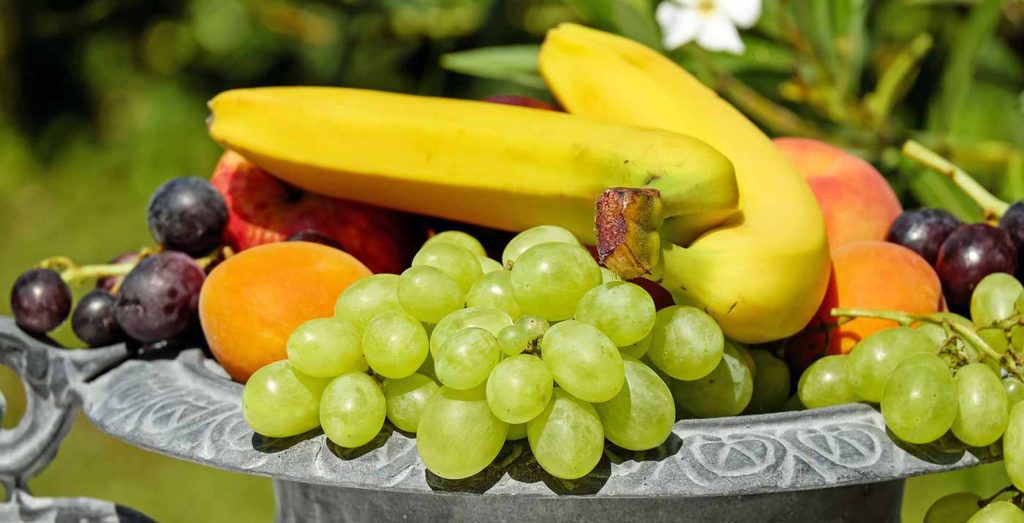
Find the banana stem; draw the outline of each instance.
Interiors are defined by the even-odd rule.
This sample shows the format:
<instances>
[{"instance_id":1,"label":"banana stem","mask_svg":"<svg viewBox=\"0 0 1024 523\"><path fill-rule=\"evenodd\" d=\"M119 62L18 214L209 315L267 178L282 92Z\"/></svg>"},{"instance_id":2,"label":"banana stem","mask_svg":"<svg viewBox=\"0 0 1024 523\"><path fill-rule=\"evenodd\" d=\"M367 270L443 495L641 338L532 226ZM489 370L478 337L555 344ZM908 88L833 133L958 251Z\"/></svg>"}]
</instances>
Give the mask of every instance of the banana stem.
<instances>
[{"instance_id":1,"label":"banana stem","mask_svg":"<svg viewBox=\"0 0 1024 523\"><path fill-rule=\"evenodd\" d=\"M902 151L906 157L947 177L956 185L973 199L982 209L987 220L997 219L1002 216L1010 205L991 193L967 173L948 160L914 140L908 140L904 145Z\"/></svg>"}]
</instances>

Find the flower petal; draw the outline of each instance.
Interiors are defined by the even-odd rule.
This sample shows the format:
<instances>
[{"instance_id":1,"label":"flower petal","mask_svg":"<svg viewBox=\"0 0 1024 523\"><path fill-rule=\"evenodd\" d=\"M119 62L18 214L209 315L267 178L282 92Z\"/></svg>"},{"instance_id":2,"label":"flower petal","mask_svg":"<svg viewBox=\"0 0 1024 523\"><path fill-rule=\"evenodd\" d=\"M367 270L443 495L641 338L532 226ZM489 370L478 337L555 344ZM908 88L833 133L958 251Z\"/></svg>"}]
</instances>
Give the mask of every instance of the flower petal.
<instances>
[{"instance_id":1,"label":"flower petal","mask_svg":"<svg viewBox=\"0 0 1024 523\"><path fill-rule=\"evenodd\" d=\"M695 9L682 7L667 1L660 4L656 13L657 20L662 29L664 46L670 50L675 49L691 41L700 33L705 20Z\"/></svg>"},{"instance_id":2,"label":"flower petal","mask_svg":"<svg viewBox=\"0 0 1024 523\"><path fill-rule=\"evenodd\" d=\"M742 54L745 48L737 30L730 19L723 14L719 13L706 19L703 27L700 33L697 37L697 43L702 47L708 50L715 51L726 51L735 54Z\"/></svg>"},{"instance_id":3,"label":"flower petal","mask_svg":"<svg viewBox=\"0 0 1024 523\"><path fill-rule=\"evenodd\" d=\"M719 9L727 15L739 28L746 29L752 27L761 16L762 8L762 0L718 0Z\"/></svg>"}]
</instances>

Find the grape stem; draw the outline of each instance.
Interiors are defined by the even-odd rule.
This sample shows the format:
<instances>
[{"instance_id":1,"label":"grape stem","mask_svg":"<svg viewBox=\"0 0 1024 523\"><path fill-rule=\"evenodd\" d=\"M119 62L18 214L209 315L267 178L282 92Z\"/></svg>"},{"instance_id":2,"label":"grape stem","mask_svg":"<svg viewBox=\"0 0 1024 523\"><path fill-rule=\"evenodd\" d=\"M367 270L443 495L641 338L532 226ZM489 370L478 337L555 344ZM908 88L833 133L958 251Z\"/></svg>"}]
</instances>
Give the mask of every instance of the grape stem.
<instances>
[{"instance_id":1,"label":"grape stem","mask_svg":"<svg viewBox=\"0 0 1024 523\"><path fill-rule=\"evenodd\" d=\"M904 145L902 151L904 156L949 178L953 183L967 194L982 208L986 220L992 220L997 219L1003 215L1009 207L1009 204L995 196L986 189L971 176L951 162L914 140L908 140Z\"/></svg>"},{"instance_id":2,"label":"grape stem","mask_svg":"<svg viewBox=\"0 0 1024 523\"><path fill-rule=\"evenodd\" d=\"M135 261L117 264L105 264L81 266L70 266L60 273L61 278L67 283L70 283L93 278L97 278L113 276L122 276L128 274L136 265Z\"/></svg>"},{"instance_id":3,"label":"grape stem","mask_svg":"<svg viewBox=\"0 0 1024 523\"><path fill-rule=\"evenodd\" d=\"M1017 490L1015 486L1010 485L1003 488L989 497L981 499L978 504L983 507L993 502L1000 496L1005 493L1010 492L1017 492L1016 496L1020 494Z\"/></svg>"}]
</instances>

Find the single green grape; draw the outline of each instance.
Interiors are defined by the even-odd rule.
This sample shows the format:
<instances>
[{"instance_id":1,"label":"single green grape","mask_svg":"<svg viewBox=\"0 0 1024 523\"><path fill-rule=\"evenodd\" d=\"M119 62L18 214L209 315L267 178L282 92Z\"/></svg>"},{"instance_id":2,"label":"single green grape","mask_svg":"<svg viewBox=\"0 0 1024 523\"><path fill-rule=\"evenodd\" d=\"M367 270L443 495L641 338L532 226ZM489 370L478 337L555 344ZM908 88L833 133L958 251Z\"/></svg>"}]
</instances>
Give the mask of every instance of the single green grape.
<instances>
[{"instance_id":1,"label":"single green grape","mask_svg":"<svg viewBox=\"0 0 1024 523\"><path fill-rule=\"evenodd\" d=\"M486 256L478 256L482 272L486 275L487 274L493 272L500 271L504 271L505 269L500 262L497 261Z\"/></svg>"},{"instance_id":2,"label":"single green grape","mask_svg":"<svg viewBox=\"0 0 1024 523\"><path fill-rule=\"evenodd\" d=\"M848 354L846 376L851 387L863 399L877 404L881 399L886 384L895 367L914 354L919 353L935 353L937 347L927 333L907 327L896 327L877 331L857 343Z\"/></svg>"},{"instance_id":3,"label":"single green grape","mask_svg":"<svg viewBox=\"0 0 1024 523\"><path fill-rule=\"evenodd\" d=\"M675 380L671 387L675 401L679 408L695 417L706 418L732 416L740 414L750 402L753 392L753 380L749 368L735 350L726 350L716 368L704 377L689 381Z\"/></svg>"},{"instance_id":4,"label":"single green grape","mask_svg":"<svg viewBox=\"0 0 1024 523\"><path fill-rule=\"evenodd\" d=\"M441 384L455 389L464 390L483 385L491 371L500 362L500 352L495 337L486 330L481 328L471 327L457 332L450 337L441 348L435 361L435 372Z\"/></svg>"},{"instance_id":5,"label":"single green grape","mask_svg":"<svg viewBox=\"0 0 1024 523\"><path fill-rule=\"evenodd\" d=\"M437 391L439 387L435 381L424 374L415 373L405 378L399 379L384 379L382 386L386 407L387 419L400 430L414 433L417 429L422 412L430 399Z\"/></svg>"},{"instance_id":6,"label":"single green grape","mask_svg":"<svg viewBox=\"0 0 1024 523\"><path fill-rule=\"evenodd\" d=\"M511 285L511 273L503 270L487 273L475 283L466 296L466 307L489 307L503 311L513 318L520 317L520 307L513 297Z\"/></svg>"},{"instance_id":7,"label":"single green grape","mask_svg":"<svg viewBox=\"0 0 1024 523\"><path fill-rule=\"evenodd\" d=\"M349 322L335 318L311 319L293 330L286 343L286 349L289 360L296 369L311 377L329 378L353 371L364 371L369 368L362 354L360 331Z\"/></svg>"},{"instance_id":8,"label":"single green grape","mask_svg":"<svg viewBox=\"0 0 1024 523\"><path fill-rule=\"evenodd\" d=\"M756 363L749 349L744 345L729 339L725 339L724 344L724 348L725 352L732 352L734 356L738 357L748 368L752 377L756 377L757 371Z\"/></svg>"},{"instance_id":9,"label":"single green grape","mask_svg":"<svg viewBox=\"0 0 1024 523\"><path fill-rule=\"evenodd\" d=\"M655 324L651 332L651 339L646 355L656 366L675 379L684 380L694 380L706 376L714 370L721 360L724 349L724 338L721 328L708 314L696 308L688 306L670 306L657 312Z\"/></svg>"},{"instance_id":10,"label":"single green grape","mask_svg":"<svg viewBox=\"0 0 1024 523\"><path fill-rule=\"evenodd\" d=\"M587 250L578 245L557 242L536 245L522 254L511 271L511 286L513 295L523 313L538 316L550 321L564 320L571 317L575 311L577 304L586 292L600 284L601 278L599 267Z\"/></svg>"},{"instance_id":11,"label":"single green grape","mask_svg":"<svg viewBox=\"0 0 1024 523\"><path fill-rule=\"evenodd\" d=\"M796 411L805 410L806 408L802 403L800 399L798 394L794 394L784 402L780 411L783 412Z\"/></svg>"},{"instance_id":12,"label":"single green grape","mask_svg":"<svg viewBox=\"0 0 1024 523\"><path fill-rule=\"evenodd\" d=\"M996 501L990 503L975 513L968 521L968 523L1024 523L1024 512L1015 505L1007 501Z\"/></svg>"},{"instance_id":13,"label":"single green grape","mask_svg":"<svg viewBox=\"0 0 1024 523\"><path fill-rule=\"evenodd\" d=\"M447 479L462 479L480 472L496 458L506 439L509 426L493 415L487 404L485 392L483 387L461 391L444 386L433 395L422 412L417 430L416 444L421 459L427 468L437 476Z\"/></svg>"},{"instance_id":14,"label":"single green grape","mask_svg":"<svg viewBox=\"0 0 1024 523\"><path fill-rule=\"evenodd\" d=\"M911 356L897 366L886 385L881 402L881 411L888 427L898 438L911 443L926 443L936 440L950 429L957 415L958 404L956 384L947 365L936 355L919 353Z\"/></svg>"},{"instance_id":15,"label":"single green grape","mask_svg":"<svg viewBox=\"0 0 1024 523\"><path fill-rule=\"evenodd\" d=\"M379 434L386 416L386 400L380 386L372 376L361 372L351 372L340 376L331 381L323 393L320 405L319 418L325 434L333 443L346 448L355 448L367 444Z\"/></svg>"},{"instance_id":16,"label":"single green grape","mask_svg":"<svg viewBox=\"0 0 1024 523\"><path fill-rule=\"evenodd\" d=\"M600 267L601 272L602 276L602 284L613 282L617 282L624 281L620 275L609 269L605 267Z\"/></svg>"},{"instance_id":17,"label":"single green grape","mask_svg":"<svg viewBox=\"0 0 1024 523\"><path fill-rule=\"evenodd\" d=\"M425 360L428 353L429 339L421 323L407 312L391 310L380 313L369 322L363 334L362 345L365 359L374 372L384 377L396 379L403 378L415 373Z\"/></svg>"},{"instance_id":18,"label":"single green grape","mask_svg":"<svg viewBox=\"0 0 1024 523\"><path fill-rule=\"evenodd\" d=\"M991 348L1001 355L1008 350L1010 343L1009 333L1003 329L995 327L989 328L978 328L977 333Z\"/></svg>"},{"instance_id":19,"label":"single green grape","mask_svg":"<svg viewBox=\"0 0 1024 523\"><path fill-rule=\"evenodd\" d=\"M388 310L402 310L398 297L397 290L399 276L394 274L376 274L359 280L347 287L339 297L335 305L335 317L350 322L361 330L379 313Z\"/></svg>"},{"instance_id":20,"label":"single green grape","mask_svg":"<svg viewBox=\"0 0 1024 523\"><path fill-rule=\"evenodd\" d=\"M1016 302L1024 293L1024 286L1014 276L1004 273L993 273L984 277L976 286L971 296L970 310L972 321L976 327L987 327L1009 318L1014 315Z\"/></svg>"},{"instance_id":21,"label":"single green grape","mask_svg":"<svg viewBox=\"0 0 1024 523\"><path fill-rule=\"evenodd\" d=\"M430 352L436 362L440 349L450 336L461 330L472 327L478 327L488 331L496 337L503 328L512 324L512 319L506 312L496 309L484 307L470 307L450 314L440 321L434 328L430 336Z\"/></svg>"},{"instance_id":22,"label":"single green grape","mask_svg":"<svg viewBox=\"0 0 1024 523\"><path fill-rule=\"evenodd\" d=\"M617 446L630 450L639 451L655 448L665 442L671 433L675 418L676 412L672 394L669 388L655 372L637 359L628 356L624 358L625 382L619 393L609 401L593 404L601 420L606 438Z\"/></svg>"},{"instance_id":23,"label":"single green grape","mask_svg":"<svg viewBox=\"0 0 1024 523\"><path fill-rule=\"evenodd\" d=\"M831 355L818 360L805 370L798 382L797 391L802 405L809 409L819 408L839 404L856 402L861 399L852 388L847 377L847 365L848 355Z\"/></svg>"},{"instance_id":24,"label":"single green grape","mask_svg":"<svg viewBox=\"0 0 1024 523\"><path fill-rule=\"evenodd\" d=\"M403 309L421 322L436 323L452 312L463 308L465 296L458 283L446 273L432 266L423 265L411 267L403 272L399 279L397 290L399 301Z\"/></svg>"},{"instance_id":25,"label":"single green grape","mask_svg":"<svg viewBox=\"0 0 1024 523\"><path fill-rule=\"evenodd\" d=\"M242 395L242 404L243 416L248 425L256 432L266 437L288 437L304 433L317 427L320 423L319 412L322 392L331 380L311 377L296 370L288 360L281 360L264 366L251 375L245 385Z\"/></svg>"},{"instance_id":26,"label":"single green grape","mask_svg":"<svg viewBox=\"0 0 1024 523\"><path fill-rule=\"evenodd\" d=\"M1011 376L1007 376L1001 380L1008 399L1008 409L1012 409L1013 406L1022 401L1024 401L1024 384L1018 378Z\"/></svg>"},{"instance_id":27,"label":"single green grape","mask_svg":"<svg viewBox=\"0 0 1024 523\"><path fill-rule=\"evenodd\" d=\"M542 337L550 326L548 321L540 317L528 315L524 315L515 320L515 325L519 326L525 330L529 335L531 339L537 339Z\"/></svg>"},{"instance_id":28,"label":"single green grape","mask_svg":"<svg viewBox=\"0 0 1024 523\"><path fill-rule=\"evenodd\" d=\"M529 346L531 342L530 334L520 325L513 324L502 329L499 333L497 337L498 346L502 353L508 356L512 356L523 353Z\"/></svg>"},{"instance_id":29,"label":"single green grape","mask_svg":"<svg viewBox=\"0 0 1024 523\"><path fill-rule=\"evenodd\" d=\"M644 289L632 283L619 281L602 284L585 293L576 305L575 320L592 325L605 334L619 347L629 346L639 342L649 334L655 323L656 313L654 301Z\"/></svg>"},{"instance_id":30,"label":"single green grape","mask_svg":"<svg viewBox=\"0 0 1024 523\"><path fill-rule=\"evenodd\" d=\"M550 225L540 225L522 232L515 236L505 247L502 257L502 264L507 268L511 269L522 254L533 246L550 242L558 242L581 245L578 239L568 230L558 226Z\"/></svg>"},{"instance_id":31,"label":"single green grape","mask_svg":"<svg viewBox=\"0 0 1024 523\"><path fill-rule=\"evenodd\" d=\"M648 335L636 343L628 346L620 347L620 352L625 356L631 356L639 359L645 357L650 347L652 336Z\"/></svg>"},{"instance_id":32,"label":"single green grape","mask_svg":"<svg viewBox=\"0 0 1024 523\"><path fill-rule=\"evenodd\" d=\"M1006 473L1015 487L1019 490L1024 489L1024 403L1017 403L1010 411L1007 427L1003 436L1003 456Z\"/></svg>"},{"instance_id":33,"label":"single green grape","mask_svg":"<svg viewBox=\"0 0 1024 523\"><path fill-rule=\"evenodd\" d=\"M955 378L958 405L957 414L951 428L955 436L961 441L970 446L979 447L990 445L999 439L1005 430L1008 419L1008 400L1006 392L998 376L988 367L981 363L971 363L957 370Z\"/></svg>"},{"instance_id":34,"label":"single green grape","mask_svg":"<svg viewBox=\"0 0 1024 523\"><path fill-rule=\"evenodd\" d=\"M482 244L473 236L465 232L453 230L438 233L432 236L424 243L423 247L437 243L448 243L457 245L478 256L486 256L486 251Z\"/></svg>"},{"instance_id":35,"label":"single green grape","mask_svg":"<svg viewBox=\"0 0 1024 523\"><path fill-rule=\"evenodd\" d=\"M552 326L545 334L541 342L542 359L549 368L557 384L571 394L585 401L594 402L608 401L618 394L625 379L622 359L618 349L606 336L592 326L573 320L566 320Z\"/></svg>"},{"instance_id":36,"label":"single green grape","mask_svg":"<svg viewBox=\"0 0 1024 523\"><path fill-rule=\"evenodd\" d=\"M932 342L936 351L946 342L948 337L946 329L943 325L927 322L919 322L912 325L911 328L928 335ZM951 323L955 323L967 327L972 327L971 321L961 315L949 312L942 312L933 314ZM957 347L964 350L968 347L958 338L955 342Z\"/></svg>"},{"instance_id":37,"label":"single green grape","mask_svg":"<svg viewBox=\"0 0 1024 523\"><path fill-rule=\"evenodd\" d=\"M941 497L929 508L924 517L924 523L966 523L980 508L980 497L970 492L958 492Z\"/></svg>"},{"instance_id":38,"label":"single green grape","mask_svg":"<svg viewBox=\"0 0 1024 523\"><path fill-rule=\"evenodd\" d=\"M779 411L790 396L791 378L789 367L784 361L776 357L767 350L751 350L750 354L755 363L757 371L753 379L753 390L751 399L744 413L766 413Z\"/></svg>"},{"instance_id":39,"label":"single green grape","mask_svg":"<svg viewBox=\"0 0 1024 523\"><path fill-rule=\"evenodd\" d=\"M440 242L425 244L414 257L411 264L413 267L422 266L429 266L437 268L451 276L458 284L463 294L468 293L473 284L484 275L477 255L456 244Z\"/></svg>"},{"instance_id":40,"label":"single green grape","mask_svg":"<svg viewBox=\"0 0 1024 523\"><path fill-rule=\"evenodd\" d=\"M509 425L508 434L507 432L506 441L516 441L521 440L527 437L527 424L525 423L519 424Z\"/></svg>"},{"instance_id":41,"label":"single green grape","mask_svg":"<svg viewBox=\"0 0 1024 523\"><path fill-rule=\"evenodd\" d=\"M553 379L549 370L542 360L537 356L520 354L502 360L491 372L487 380L486 389L487 400L492 412L501 420L511 424L526 423L541 413L551 398L553 387Z\"/></svg>"},{"instance_id":42,"label":"single green grape","mask_svg":"<svg viewBox=\"0 0 1024 523\"><path fill-rule=\"evenodd\" d=\"M561 479L578 479L590 473L596 466L600 460L604 450L604 434L600 418L592 405L559 388L554 390L551 400L541 414L527 423L527 431L530 447L535 458L542 468L550 474Z\"/></svg>"}]
</instances>

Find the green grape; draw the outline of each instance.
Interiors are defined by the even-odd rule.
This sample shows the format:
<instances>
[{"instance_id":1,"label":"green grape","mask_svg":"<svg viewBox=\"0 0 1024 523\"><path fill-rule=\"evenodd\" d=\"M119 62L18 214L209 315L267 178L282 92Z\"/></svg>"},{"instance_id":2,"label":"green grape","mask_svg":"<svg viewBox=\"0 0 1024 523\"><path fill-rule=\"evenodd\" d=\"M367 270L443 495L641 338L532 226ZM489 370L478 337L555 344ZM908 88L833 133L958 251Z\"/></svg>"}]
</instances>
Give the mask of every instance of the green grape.
<instances>
[{"instance_id":1,"label":"green grape","mask_svg":"<svg viewBox=\"0 0 1024 523\"><path fill-rule=\"evenodd\" d=\"M775 412L781 409L790 396L791 378L789 369L784 361L776 357L766 350L751 350L750 354L754 361L757 371L753 379L753 390L751 399L744 413L764 413Z\"/></svg>"},{"instance_id":2,"label":"green grape","mask_svg":"<svg viewBox=\"0 0 1024 523\"><path fill-rule=\"evenodd\" d=\"M650 347L652 336L648 335L636 343L628 346L620 347L620 352L624 355L631 356L638 359L645 357Z\"/></svg>"},{"instance_id":3,"label":"green grape","mask_svg":"<svg viewBox=\"0 0 1024 523\"><path fill-rule=\"evenodd\" d=\"M957 492L938 499L928 510L924 517L924 523L966 523L980 508L980 497L973 493L967 492Z\"/></svg>"},{"instance_id":4,"label":"green grape","mask_svg":"<svg viewBox=\"0 0 1024 523\"><path fill-rule=\"evenodd\" d=\"M430 398L436 393L439 387L435 381L424 374L415 373L405 378L399 379L384 379L382 386L386 407L387 418L398 430L415 433L420 420L421 414Z\"/></svg>"},{"instance_id":5,"label":"green grape","mask_svg":"<svg viewBox=\"0 0 1024 523\"><path fill-rule=\"evenodd\" d=\"M362 353L361 344L361 334L357 328L349 322L332 318L310 320L302 324L293 331L286 342L287 355L294 368L311 377L329 378L353 371L365 371L368 367Z\"/></svg>"},{"instance_id":6,"label":"green grape","mask_svg":"<svg viewBox=\"0 0 1024 523\"><path fill-rule=\"evenodd\" d=\"M1024 401L1024 384L1017 378L1009 375L1001 380L1007 394L1008 402L1008 409L1012 409L1013 406L1022 401Z\"/></svg>"},{"instance_id":7,"label":"green grape","mask_svg":"<svg viewBox=\"0 0 1024 523\"><path fill-rule=\"evenodd\" d=\"M437 323L447 315L462 308L464 304L464 294L458 283L446 273L434 267L424 265L409 268L403 272L399 279L397 290L399 301L403 309L421 322L430 323Z\"/></svg>"},{"instance_id":8,"label":"green grape","mask_svg":"<svg viewBox=\"0 0 1024 523\"><path fill-rule=\"evenodd\" d=\"M734 350L727 350L714 370L704 377L689 381L676 380L672 384L671 389L677 405L683 410L695 417L706 418L732 416L740 414L750 402L753 391L753 380L749 368Z\"/></svg>"},{"instance_id":9,"label":"green grape","mask_svg":"<svg viewBox=\"0 0 1024 523\"><path fill-rule=\"evenodd\" d=\"M832 355L819 359L806 369L798 382L797 391L802 405L810 409L819 408L839 404L856 402L861 399L852 388L847 377L847 355Z\"/></svg>"},{"instance_id":10,"label":"green grape","mask_svg":"<svg viewBox=\"0 0 1024 523\"><path fill-rule=\"evenodd\" d=\"M751 355L750 350L741 344L725 338L724 343L724 349L726 353L731 352L736 357L740 359L748 368L752 377L756 377L757 371L756 363Z\"/></svg>"},{"instance_id":11,"label":"green grape","mask_svg":"<svg viewBox=\"0 0 1024 523\"><path fill-rule=\"evenodd\" d=\"M356 448L370 442L379 434L384 422L387 410L385 397L381 387L373 377L361 372L353 372L336 377L324 390L320 405L319 418L325 434L333 443L346 448Z\"/></svg>"},{"instance_id":12,"label":"green grape","mask_svg":"<svg viewBox=\"0 0 1024 523\"><path fill-rule=\"evenodd\" d=\"M519 424L527 422L542 412L550 399L553 387L553 379L549 370L542 360L537 356L521 354L502 360L491 372L486 385L486 396L492 412L501 420L511 424Z\"/></svg>"},{"instance_id":13,"label":"green grape","mask_svg":"<svg viewBox=\"0 0 1024 523\"><path fill-rule=\"evenodd\" d=\"M619 393L609 401L593 404L601 419L605 436L609 441L625 449L639 451L651 449L664 443L671 433L676 413L672 394L665 382L645 364L634 358L624 357L625 382Z\"/></svg>"},{"instance_id":14,"label":"green grape","mask_svg":"<svg viewBox=\"0 0 1024 523\"><path fill-rule=\"evenodd\" d=\"M511 269L522 254L533 246L550 242L558 242L581 245L578 239L570 232L564 228L552 225L540 225L522 232L515 236L506 246L502 255L502 264L507 268Z\"/></svg>"},{"instance_id":15,"label":"green grape","mask_svg":"<svg viewBox=\"0 0 1024 523\"><path fill-rule=\"evenodd\" d=\"M1006 392L998 377L992 370L982 363L971 363L957 370L955 378L958 405L957 414L951 428L955 436L969 446L982 447L993 443L1001 437L1006 427L1008 418L1008 401Z\"/></svg>"},{"instance_id":16,"label":"green grape","mask_svg":"<svg viewBox=\"0 0 1024 523\"><path fill-rule=\"evenodd\" d=\"M532 247L520 256L511 272L511 283L512 293L523 313L538 316L550 321L564 320L572 316L580 299L586 292L600 284L601 278L599 267L588 252L582 246L565 243L546 243Z\"/></svg>"},{"instance_id":17,"label":"green grape","mask_svg":"<svg viewBox=\"0 0 1024 523\"><path fill-rule=\"evenodd\" d=\"M541 342L542 358L550 370L556 382L569 393L585 401L594 402L608 401L620 391L624 381L624 369L622 359L618 349L605 335L592 326L572 320L567 320L554 325L546 332Z\"/></svg>"},{"instance_id":18,"label":"green grape","mask_svg":"<svg viewBox=\"0 0 1024 523\"><path fill-rule=\"evenodd\" d=\"M1009 318L1014 315L1016 302L1024 293L1024 286L1014 276L1004 273L993 273L984 277L976 286L971 296L970 312L974 325L978 327L987 327Z\"/></svg>"},{"instance_id":19,"label":"green grape","mask_svg":"<svg viewBox=\"0 0 1024 523\"><path fill-rule=\"evenodd\" d=\"M1010 341L1008 334L1005 330L995 327L990 328L981 328L977 329L977 334L994 350L999 354L1003 354L1008 350Z\"/></svg>"},{"instance_id":20,"label":"green grape","mask_svg":"<svg viewBox=\"0 0 1024 523\"><path fill-rule=\"evenodd\" d=\"M915 353L935 353L936 346L927 333L907 327L897 327L880 330L870 335L855 345L848 355L847 359L846 379L858 396L872 403L878 403L881 399L886 383L897 365Z\"/></svg>"},{"instance_id":21,"label":"green grape","mask_svg":"<svg viewBox=\"0 0 1024 523\"><path fill-rule=\"evenodd\" d=\"M602 276L602 284L607 284L605 283L624 281L620 275L609 269L605 267L600 267L601 272Z\"/></svg>"},{"instance_id":22,"label":"green grape","mask_svg":"<svg viewBox=\"0 0 1024 523\"><path fill-rule=\"evenodd\" d=\"M500 352L495 337L482 328L471 327L455 333L443 345L435 362L435 372L440 382L444 385L455 389L464 390L476 387L484 383L491 371L500 362Z\"/></svg>"},{"instance_id":23,"label":"green grape","mask_svg":"<svg viewBox=\"0 0 1024 523\"><path fill-rule=\"evenodd\" d=\"M442 386L428 402L421 414L417 432L416 444L420 456L427 469L444 479L462 479L480 472L496 458L505 441L509 426L493 415L488 407L484 387L462 391Z\"/></svg>"},{"instance_id":24,"label":"green grape","mask_svg":"<svg viewBox=\"0 0 1024 523\"><path fill-rule=\"evenodd\" d=\"M461 330L471 327L478 327L488 331L496 337L505 326L512 325L512 320L508 314L498 309L478 307L471 307L454 312L443 319L434 327L430 337L430 352L436 361L441 347L451 335Z\"/></svg>"},{"instance_id":25,"label":"green grape","mask_svg":"<svg viewBox=\"0 0 1024 523\"><path fill-rule=\"evenodd\" d=\"M507 432L506 441L517 441L523 439L527 437L527 423L520 423L522 424L509 425L508 434Z\"/></svg>"},{"instance_id":26,"label":"green grape","mask_svg":"<svg viewBox=\"0 0 1024 523\"><path fill-rule=\"evenodd\" d=\"M411 264L413 267L422 266L429 266L437 268L446 273L458 283L463 294L467 293L475 282L481 278L483 274L477 255L456 244L440 242L425 244L414 257Z\"/></svg>"},{"instance_id":27,"label":"green grape","mask_svg":"<svg viewBox=\"0 0 1024 523\"><path fill-rule=\"evenodd\" d=\"M295 370L291 363L286 360L281 360L264 366L251 375L245 385L242 396L242 404L243 416L248 425L256 432L266 437L287 437L301 434L319 426L319 412L322 392L331 379L313 378Z\"/></svg>"},{"instance_id":28,"label":"green grape","mask_svg":"<svg viewBox=\"0 0 1024 523\"><path fill-rule=\"evenodd\" d=\"M503 311L513 318L520 317L520 306L513 297L511 285L511 274L507 271L502 270L486 274L475 283L466 296L466 307L489 307Z\"/></svg>"},{"instance_id":29,"label":"green grape","mask_svg":"<svg viewBox=\"0 0 1024 523\"><path fill-rule=\"evenodd\" d=\"M996 501L990 503L975 513L968 521L968 523L1024 523L1024 512L1015 505L1007 501Z\"/></svg>"},{"instance_id":30,"label":"green grape","mask_svg":"<svg viewBox=\"0 0 1024 523\"><path fill-rule=\"evenodd\" d=\"M365 359L374 372L386 378L400 379L415 373L424 362L428 353L428 337L421 323L408 313L394 310L380 313L369 322L363 334L362 345Z\"/></svg>"},{"instance_id":31,"label":"green grape","mask_svg":"<svg viewBox=\"0 0 1024 523\"><path fill-rule=\"evenodd\" d=\"M1024 403L1017 403L1010 411L1008 422L1003 438L1003 454L1005 470L1013 485L1019 490L1024 489Z\"/></svg>"},{"instance_id":32,"label":"green grape","mask_svg":"<svg viewBox=\"0 0 1024 523\"><path fill-rule=\"evenodd\" d=\"M886 385L881 402L881 411L888 427L898 438L911 443L926 443L936 440L950 429L957 415L957 394L956 385L947 365L935 355L918 353L911 356L897 366Z\"/></svg>"},{"instance_id":33,"label":"green grape","mask_svg":"<svg viewBox=\"0 0 1024 523\"><path fill-rule=\"evenodd\" d=\"M693 380L701 378L709 374L718 366L724 351L724 337L720 327L709 315L698 309L688 306L671 306L657 312L655 325L652 330L650 343L646 355L656 366L675 379L684 380Z\"/></svg>"},{"instance_id":34,"label":"green grape","mask_svg":"<svg viewBox=\"0 0 1024 523\"><path fill-rule=\"evenodd\" d=\"M363 329L379 313L389 310L402 310L398 297L397 290L399 276L392 274L376 274L357 281L348 287L339 297L335 305L335 317L350 322L358 328Z\"/></svg>"},{"instance_id":35,"label":"green grape","mask_svg":"<svg viewBox=\"0 0 1024 523\"><path fill-rule=\"evenodd\" d=\"M536 316L526 315L522 315L515 321L515 325L522 327L529 335L531 339L537 339L543 336L550 326L549 322L542 318Z\"/></svg>"},{"instance_id":36,"label":"green grape","mask_svg":"<svg viewBox=\"0 0 1024 523\"><path fill-rule=\"evenodd\" d=\"M920 322L912 325L912 328L929 336L933 343L936 351L946 342L948 336L943 325L925 322ZM966 327L971 327L973 326L970 320L958 314L947 312L934 313L934 315L946 320L951 323L956 323ZM967 347L962 341L956 340L956 345L962 349Z\"/></svg>"},{"instance_id":37,"label":"green grape","mask_svg":"<svg viewBox=\"0 0 1024 523\"><path fill-rule=\"evenodd\" d=\"M498 346L502 353L508 356L513 356L522 353L531 344L531 338L529 333L523 327L514 324L506 327L501 330L497 337Z\"/></svg>"},{"instance_id":38,"label":"green grape","mask_svg":"<svg viewBox=\"0 0 1024 523\"><path fill-rule=\"evenodd\" d=\"M592 405L559 388L555 389L551 400L541 414L526 424L529 444L535 458L544 470L556 477L563 479L577 479L586 475L594 469L600 460L604 450L604 434L599 416Z\"/></svg>"},{"instance_id":39,"label":"green grape","mask_svg":"<svg viewBox=\"0 0 1024 523\"><path fill-rule=\"evenodd\" d=\"M482 244L476 238L469 234L461 231L451 230L438 233L432 236L424 243L423 247L437 243L450 243L461 247L478 256L486 256L486 252Z\"/></svg>"},{"instance_id":40,"label":"green grape","mask_svg":"<svg viewBox=\"0 0 1024 523\"><path fill-rule=\"evenodd\" d=\"M478 256L482 272L486 275L492 272L500 271L504 271L505 269L500 262L485 256Z\"/></svg>"},{"instance_id":41,"label":"green grape","mask_svg":"<svg viewBox=\"0 0 1024 523\"><path fill-rule=\"evenodd\" d=\"M585 293L576 305L575 320L592 325L609 337L617 346L622 347L633 345L641 341L649 334L655 323L656 313L654 301L644 289L632 283L619 281L602 284Z\"/></svg>"},{"instance_id":42,"label":"green grape","mask_svg":"<svg viewBox=\"0 0 1024 523\"><path fill-rule=\"evenodd\" d=\"M796 411L805 410L806 408L802 403L800 399L798 394L794 394L784 402L780 411L783 412Z\"/></svg>"}]
</instances>

